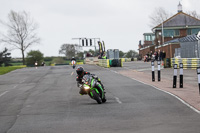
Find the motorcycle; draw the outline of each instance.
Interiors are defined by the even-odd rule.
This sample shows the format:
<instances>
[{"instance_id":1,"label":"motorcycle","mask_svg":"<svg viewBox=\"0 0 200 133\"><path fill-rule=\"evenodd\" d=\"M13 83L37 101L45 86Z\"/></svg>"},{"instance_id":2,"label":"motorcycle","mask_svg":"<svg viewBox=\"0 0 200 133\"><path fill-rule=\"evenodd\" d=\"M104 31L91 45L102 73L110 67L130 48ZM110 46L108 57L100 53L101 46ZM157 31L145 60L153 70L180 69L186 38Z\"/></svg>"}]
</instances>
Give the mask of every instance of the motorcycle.
<instances>
[{"instance_id":1,"label":"motorcycle","mask_svg":"<svg viewBox=\"0 0 200 133\"><path fill-rule=\"evenodd\" d=\"M74 60L71 61L71 63L74 70L76 66L76 61Z\"/></svg>"},{"instance_id":2,"label":"motorcycle","mask_svg":"<svg viewBox=\"0 0 200 133\"><path fill-rule=\"evenodd\" d=\"M85 75L84 77L83 75L82 83L83 81L83 85L80 86L82 90L83 91L91 97L89 98L95 99L98 104L105 103L107 101L106 98L104 90L101 85L96 79L91 76L87 75Z\"/></svg>"}]
</instances>

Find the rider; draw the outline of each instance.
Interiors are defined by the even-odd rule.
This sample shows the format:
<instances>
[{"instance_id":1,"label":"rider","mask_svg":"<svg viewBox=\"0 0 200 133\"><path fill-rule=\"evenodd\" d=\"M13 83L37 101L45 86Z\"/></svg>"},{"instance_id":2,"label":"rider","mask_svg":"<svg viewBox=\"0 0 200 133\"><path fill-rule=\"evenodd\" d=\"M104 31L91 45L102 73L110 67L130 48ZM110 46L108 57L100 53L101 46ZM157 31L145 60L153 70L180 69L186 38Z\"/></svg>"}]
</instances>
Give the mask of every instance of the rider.
<instances>
[{"instance_id":1,"label":"rider","mask_svg":"<svg viewBox=\"0 0 200 133\"><path fill-rule=\"evenodd\" d=\"M103 84L102 84L100 79L96 76L94 74L90 74L90 72L88 72L84 71L83 67L81 66L79 66L76 71L77 73L77 79L76 79L78 87L80 87L78 86L83 84L82 81L83 76L88 74L89 75L93 76L96 80L97 78L97 80L101 85L103 89L104 89L104 88ZM84 92L81 86L80 91L79 93L82 94L88 94Z\"/></svg>"},{"instance_id":2,"label":"rider","mask_svg":"<svg viewBox=\"0 0 200 133\"><path fill-rule=\"evenodd\" d=\"M73 60L76 61L76 60L73 56L71 60L72 62Z\"/></svg>"},{"instance_id":3,"label":"rider","mask_svg":"<svg viewBox=\"0 0 200 133\"><path fill-rule=\"evenodd\" d=\"M72 65L76 63L76 60L73 56L71 60Z\"/></svg>"}]
</instances>

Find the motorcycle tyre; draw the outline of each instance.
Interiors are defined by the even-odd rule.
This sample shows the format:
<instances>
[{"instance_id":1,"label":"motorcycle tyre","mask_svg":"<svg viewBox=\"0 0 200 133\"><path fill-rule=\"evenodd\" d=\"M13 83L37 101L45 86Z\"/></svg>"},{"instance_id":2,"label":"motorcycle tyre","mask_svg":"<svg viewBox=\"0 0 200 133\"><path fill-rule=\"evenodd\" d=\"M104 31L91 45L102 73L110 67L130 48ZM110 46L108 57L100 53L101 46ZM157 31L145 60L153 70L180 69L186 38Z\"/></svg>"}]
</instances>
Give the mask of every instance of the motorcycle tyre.
<instances>
[{"instance_id":1,"label":"motorcycle tyre","mask_svg":"<svg viewBox=\"0 0 200 133\"><path fill-rule=\"evenodd\" d=\"M94 89L92 92L93 93L93 97L97 102L99 104L103 103L102 102L102 100L99 95Z\"/></svg>"},{"instance_id":2,"label":"motorcycle tyre","mask_svg":"<svg viewBox=\"0 0 200 133\"><path fill-rule=\"evenodd\" d=\"M102 99L102 103L105 103L107 100L105 95L104 93L104 98Z\"/></svg>"}]
</instances>

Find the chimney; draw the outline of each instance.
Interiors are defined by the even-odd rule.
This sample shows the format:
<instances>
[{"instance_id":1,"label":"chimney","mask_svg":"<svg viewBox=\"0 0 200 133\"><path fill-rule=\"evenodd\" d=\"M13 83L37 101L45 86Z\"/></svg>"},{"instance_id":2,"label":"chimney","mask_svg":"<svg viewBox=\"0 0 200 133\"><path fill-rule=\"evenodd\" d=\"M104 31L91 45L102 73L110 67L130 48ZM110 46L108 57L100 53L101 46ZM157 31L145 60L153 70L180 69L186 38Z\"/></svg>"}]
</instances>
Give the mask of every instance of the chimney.
<instances>
[{"instance_id":1,"label":"chimney","mask_svg":"<svg viewBox=\"0 0 200 133\"><path fill-rule=\"evenodd\" d=\"M178 8L178 12L182 12L182 6L180 2L179 3Z\"/></svg>"}]
</instances>

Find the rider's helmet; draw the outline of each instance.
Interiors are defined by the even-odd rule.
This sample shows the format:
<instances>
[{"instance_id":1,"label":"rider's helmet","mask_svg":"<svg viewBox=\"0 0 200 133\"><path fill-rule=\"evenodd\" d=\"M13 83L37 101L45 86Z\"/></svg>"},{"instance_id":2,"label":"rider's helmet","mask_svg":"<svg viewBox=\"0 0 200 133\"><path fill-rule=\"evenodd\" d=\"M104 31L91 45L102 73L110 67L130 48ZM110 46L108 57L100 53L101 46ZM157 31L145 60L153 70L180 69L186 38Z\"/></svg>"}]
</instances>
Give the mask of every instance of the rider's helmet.
<instances>
[{"instance_id":1,"label":"rider's helmet","mask_svg":"<svg viewBox=\"0 0 200 133\"><path fill-rule=\"evenodd\" d=\"M89 85L90 83L90 76L88 75L84 75L82 79L82 82L85 84Z\"/></svg>"},{"instance_id":2,"label":"rider's helmet","mask_svg":"<svg viewBox=\"0 0 200 133\"><path fill-rule=\"evenodd\" d=\"M83 67L79 66L76 71L78 75L82 75L80 74L84 73L84 71Z\"/></svg>"}]
</instances>

